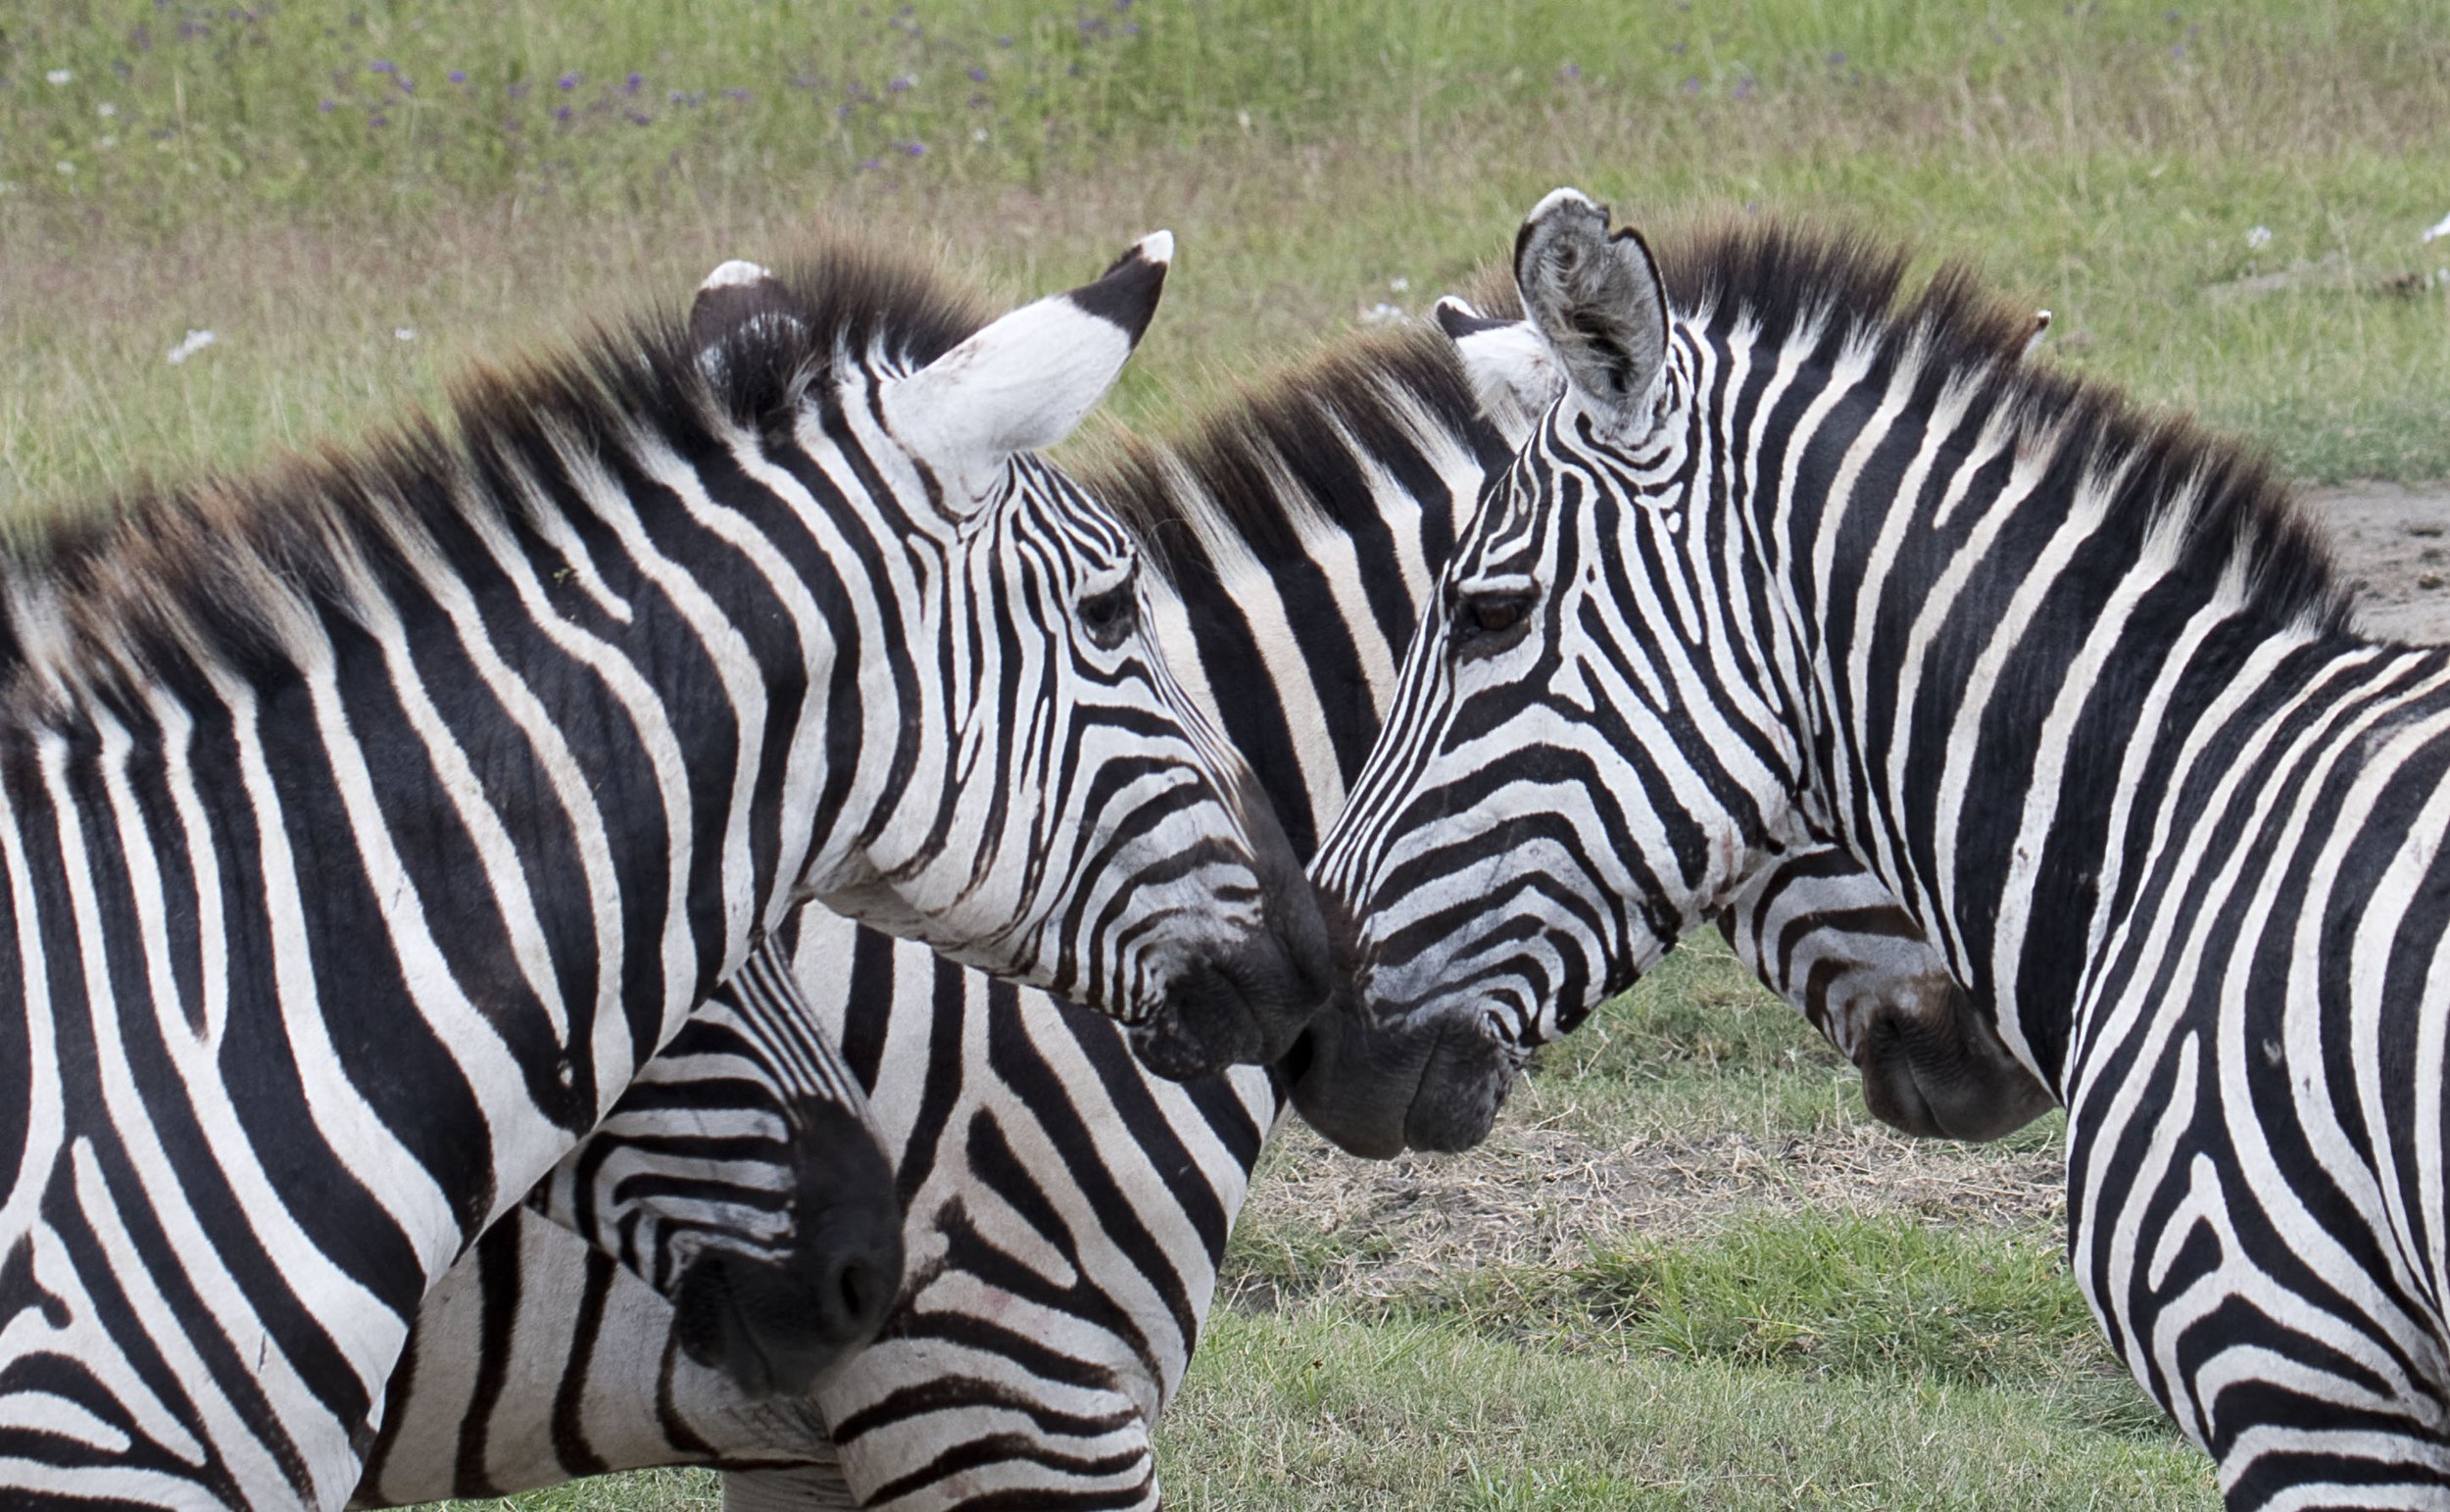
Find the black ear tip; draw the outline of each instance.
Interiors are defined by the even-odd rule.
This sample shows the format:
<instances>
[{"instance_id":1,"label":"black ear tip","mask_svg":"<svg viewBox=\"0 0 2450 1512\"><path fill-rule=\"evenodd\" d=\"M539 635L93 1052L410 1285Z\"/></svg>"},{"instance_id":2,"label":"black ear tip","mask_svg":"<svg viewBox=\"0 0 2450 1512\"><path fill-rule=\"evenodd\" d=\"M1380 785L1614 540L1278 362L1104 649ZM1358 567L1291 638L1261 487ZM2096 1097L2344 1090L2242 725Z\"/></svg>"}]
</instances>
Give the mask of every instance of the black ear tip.
<instances>
[{"instance_id":1,"label":"black ear tip","mask_svg":"<svg viewBox=\"0 0 2450 1512\"><path fill-rule=\"evenodd\" d=\"M1500 327L1508 322L1485 317L1461 299L1449 296L1439 301L1433 312L1434 319L1449 340L1459 341L1469 336Z\"/></svg>"},{"instance_id":2,"label":"black ear tip","mask_svg":"<svg viewBox=\"0 0 2450 1512\"><path fill-rule=\"evenodd\" d=\"M1145 237L1116 259L1097 281L1072 291L1068 297L1081 310L1118 326L1135 346L1150 324L1160 297L1173 251L1171 232L1159 231Z\"/></svg>"}]
</instances>

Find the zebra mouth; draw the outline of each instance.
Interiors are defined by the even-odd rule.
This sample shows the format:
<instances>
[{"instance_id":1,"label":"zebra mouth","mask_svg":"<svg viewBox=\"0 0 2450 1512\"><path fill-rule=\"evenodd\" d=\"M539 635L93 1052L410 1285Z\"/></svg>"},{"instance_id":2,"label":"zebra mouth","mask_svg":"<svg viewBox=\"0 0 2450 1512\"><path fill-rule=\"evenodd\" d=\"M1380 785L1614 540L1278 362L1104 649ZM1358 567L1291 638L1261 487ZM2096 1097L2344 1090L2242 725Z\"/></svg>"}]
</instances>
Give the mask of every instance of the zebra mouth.
<instances>
[{"instance_id":1,"label":"zebra mouth","mask_svg":"<svg viewBox=\"0 0 2450 1512\"><path fill-rule=\"evenodd\" d=\"M1179 1082L1214 1073L1234 1064L1268 1065L1286 1054L1328 998L1331 975L1331 940L1311 887L1262 808L1263 822L1252 825L1262 842L1254 854L1265 903L1264 925L1239 947L1210 951L1181 967L1166 985L1163 1000L1150 1019L1131 1028L1131 1042L1137 1057L1153 1073Z\"/></svg>"},{"instance_id":2,"label":"zebra mouth","mask_svg":"<svg viewBox=\"0 0 2450 1512\"><path fill-rule=\"evenodd\" d=\"M1487 1137L1513 1080L1516 1058L1481 1028L1478 1013L1446 1011L1390 1024L1374 1023L1341 994L1279 1064L1297 1109L1318 1133L1348 1152L1369 1158L1389 1158L1407 1149L1452 1152L1471 1148Z\"/></svg>"}]
</instances>

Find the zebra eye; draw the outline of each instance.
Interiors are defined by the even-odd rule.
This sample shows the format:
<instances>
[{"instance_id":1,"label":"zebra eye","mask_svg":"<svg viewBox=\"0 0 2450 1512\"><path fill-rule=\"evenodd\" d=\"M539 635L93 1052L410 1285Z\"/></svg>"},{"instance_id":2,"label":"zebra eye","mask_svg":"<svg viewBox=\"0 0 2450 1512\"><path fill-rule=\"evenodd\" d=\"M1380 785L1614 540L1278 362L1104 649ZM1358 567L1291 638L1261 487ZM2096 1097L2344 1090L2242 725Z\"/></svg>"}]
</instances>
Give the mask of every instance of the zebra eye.
<instances>
[{"instance_id":1,"label":"zebra eye","mask_svg":"<svg viewBox=\"0 0 2450 1512\"><path fill-rule=\"evenodd\" d=\"M1510 642L1528 621L1535 601L1530 593L1512 590L1496 592L1466 592L1458 597L1451 624L1452 638L1459 652L1470 654L1498 650L1501 643Z\"/></svg>"},{"instance_id":2,"label":"zebra eye","mask_svg":"<svg viewBox=\"0 0 2450 1512\"><path fill-rule=\"evenodd\" d=\"M1113 587L1085 596L1079 601L1078 611L1082 625L1092 642L1102 650L1113 651L1137 629L1136 574L1127 576Z\"/></svg>"}]
</instances>

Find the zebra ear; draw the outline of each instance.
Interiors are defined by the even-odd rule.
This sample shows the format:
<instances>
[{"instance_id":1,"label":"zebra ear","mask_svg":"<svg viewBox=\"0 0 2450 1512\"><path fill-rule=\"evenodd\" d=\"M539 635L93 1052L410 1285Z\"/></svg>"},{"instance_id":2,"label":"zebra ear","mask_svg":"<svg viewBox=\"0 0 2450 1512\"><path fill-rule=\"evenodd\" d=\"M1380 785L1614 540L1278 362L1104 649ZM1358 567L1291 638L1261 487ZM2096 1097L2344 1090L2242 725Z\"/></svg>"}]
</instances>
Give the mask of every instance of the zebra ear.
<instances>
[{"instance_id":1,"label":"zebra ear","mask_svg":"<svg viewBox=\"0 0 2450 1512\"><path fill-rule=\"evenodd\" d=\"M1565 378L1546 343L1530 323L1490 318L1459 298L1447 295L1435 306L1434 318L1451 343L1482 409L1510 446L1521 447L1538 419L1564 392Z\"/></svg>"},{"instance_id":2,"label":"zebra ear","mask_svg":"<svg viewBox=\"0 0 2450 1512\"><path fill-rule=\"evenodd\" d=\"M702 370L710 378L719 378L737 354L803 328L803 323L782 284L767 268L746 260L728 260L717 267L702 281L694 297L688 322L688 338Z\"/></svg>"},{"instance_id":3,"label":"zebra ear","mask_svg":"<svg viewBox=\"0 0 2450 1512\"><path fill-rule=\"evenodd\" d=\"M1172 254L1171 234L1160 230L1139 241L1091 284L1032 304L1000 318L915 373L885 384L880 397L886 420L896 437L946 485L947 506L960 512L983 500L1012 455L1051 446L1066 437L1111 386L1153 315Z\"/></svg>"},{"instance_id":4,"label":"zebra ear","mask_svg":"<svg viewBox=\"0 0 2450 1512\"><path fill-rule=\"evenodd\" d=\"M1530 319L1554 354L1571 390L1619 435L1649 426L1653 412L1644 402L1664 368L1667 346L1667 304L1662 280L1645 241L1630 227L1609 234L1607 211L1576 190L1560 187L1537 205L1518 233L1513 260L1517 285Z\"/></svg>"}]
</instances>

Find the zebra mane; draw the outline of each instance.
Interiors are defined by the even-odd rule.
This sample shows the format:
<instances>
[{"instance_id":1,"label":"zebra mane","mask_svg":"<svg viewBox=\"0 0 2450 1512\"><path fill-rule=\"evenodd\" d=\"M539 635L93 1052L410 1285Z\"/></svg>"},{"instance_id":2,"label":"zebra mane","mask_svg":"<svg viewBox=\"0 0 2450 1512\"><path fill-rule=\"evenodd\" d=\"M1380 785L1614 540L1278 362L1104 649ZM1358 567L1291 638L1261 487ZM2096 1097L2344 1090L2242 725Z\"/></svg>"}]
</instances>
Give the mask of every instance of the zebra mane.
<instances>
[{"instance_id":1,"label":"zebra mane","mask_svg":"<svg viewBox=\"0 0 2450 1512\"><path fill-rule=\"evenodd\" d=\"M1911 249L1870 235L1748 219L1671 229L1649 240L1677 315L1714 330L1754 329L1756 350L1778 351L1803 345L1805 362L1833 362L1849 347L1872 358L1868 382L1883 383L1911 364L1918 403L1934 399L1951 383L1966 386L1972 415L1988 411L2008 424L2018 449L2047 457L2043 493L2074 503L2086 484L2105 489L2103 530L2121 533L2134 559L2153 541L2175 551L2178 571L2240 583L2249 609L2320 633L2344 632L2352 620L2350 590L2333 565L2327 540L2257 447L2200 426L2189 415L2142 409L2112 384L2020 360L2033 328L2033 311L1987 292L1972 268L1951 263L1910 285ZM1472 288L1473 303L1493 318L1521 318L1522 307L1507 268L1487 268Z\"/></svg>"},{"instance_id":2,"label":"zebra mane","mask_svg":"<svg viewBox=\"0 0 2450 1512\"><path fill-rule=\"evenodd\" d=\"M444 415L411 414L360 443L276 458L254 474L131 489L91 507L60 510L16 522L0 549L0 721L40 724L66 718L87 699L108 703L157 683L175 690L218 674L246 678L282 661L321 622L363 621L381 584L482 555L477 531L526 528L535 512L514 480L524 472L546 494L558 493L570 459L616 473L624 438L650 433L684 456L714 444L719 425L779 422L845 353L913 367L941 355L986 322L983 312L925 272L922 260L835 243L820 246L779 275L785 299L722 335L719 361L701 362L682 312L669 304L588 331L564 348L475 370L455 383Z\"/></svg>"},{"instance_id":3,"label":"zebra mane","mask_svg":"<svg viewBox=\"0 0 2450 1512\"><path fill-rule=\"evenodd\" d=\"M1179 587L1224 537L1264 568L1307 559L1303 533L1322 526L1346 534L1381 528L1380 504L1357 463L1362 458L1386 467L1412 454L1429 435L1469 437L1491 465L1505 460L1503 450L1485 419L1449 344L1431 327L1415 327L1357 337L1242 393L1176 435L1155 440L1117 435L1077 475L1132 531L1158 570Z\"/></svg>"}]
</instances>

